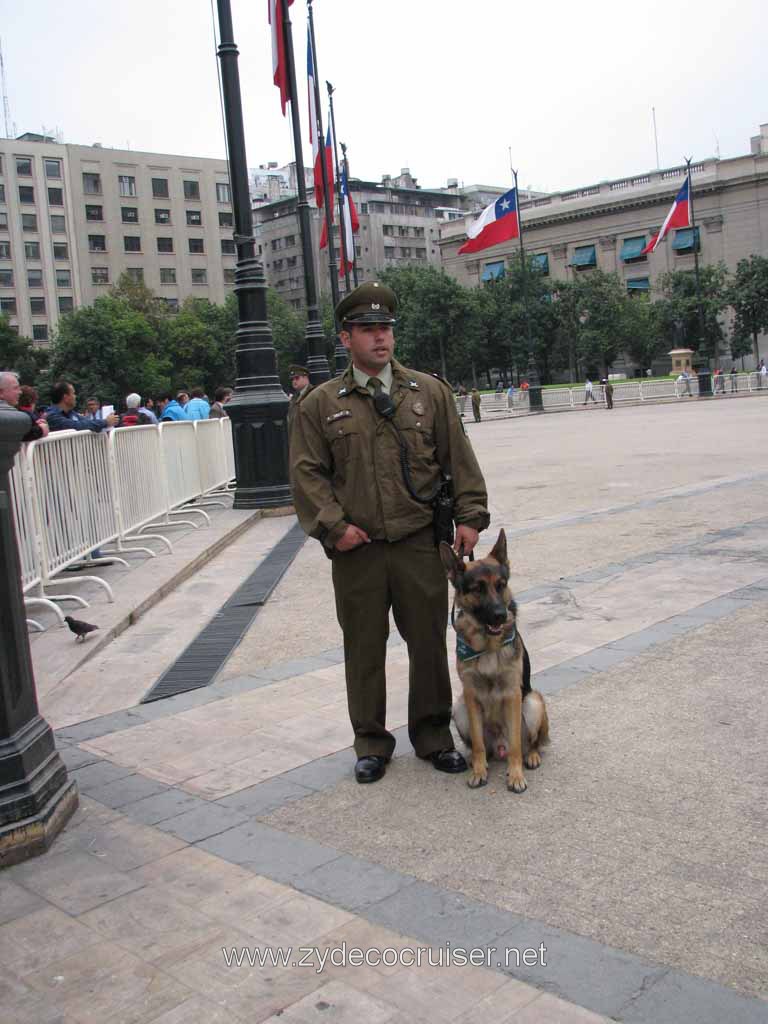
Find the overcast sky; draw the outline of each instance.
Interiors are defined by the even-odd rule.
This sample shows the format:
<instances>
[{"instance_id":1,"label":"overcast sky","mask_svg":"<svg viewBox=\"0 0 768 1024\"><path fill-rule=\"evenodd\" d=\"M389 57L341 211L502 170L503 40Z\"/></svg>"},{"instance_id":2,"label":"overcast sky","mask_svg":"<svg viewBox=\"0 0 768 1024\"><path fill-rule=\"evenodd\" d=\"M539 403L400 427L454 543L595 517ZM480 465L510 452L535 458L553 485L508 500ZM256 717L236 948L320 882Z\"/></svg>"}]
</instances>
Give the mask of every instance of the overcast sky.
<instances>
[{"instance_id":1,"label":"overcast sky","mask_svg":"<svg viewBox=\"0 0 768 1024\"><path fill-rule=\"evenodd\" d=\"M656 166L651 108L656 108L660 165L677 165L684 157L733 156L749 152L749 139L768 118L765 9L760 0L735 0L728 6L714 0L646 0L635 5L608 0L566 0L521 4L511 0L346 0L314 0L320 78L334 83L338 138L347 143L352 175L375 180L408 166L423 187L438 187L454 176L464 183L505 184L510 180L509 147L522 185L544 190L565 189L646 171ZM224 156L211 0L0 0L0 25L11 116L18 132L59 129L65 142L212 157ZM281 116L277 91L272 84L267 0L231 0L238 48L249 166L293 159L289 119ZM306 0L296 0L291 8L303 136L306 141Z\"/></svg>"}]
</instances>

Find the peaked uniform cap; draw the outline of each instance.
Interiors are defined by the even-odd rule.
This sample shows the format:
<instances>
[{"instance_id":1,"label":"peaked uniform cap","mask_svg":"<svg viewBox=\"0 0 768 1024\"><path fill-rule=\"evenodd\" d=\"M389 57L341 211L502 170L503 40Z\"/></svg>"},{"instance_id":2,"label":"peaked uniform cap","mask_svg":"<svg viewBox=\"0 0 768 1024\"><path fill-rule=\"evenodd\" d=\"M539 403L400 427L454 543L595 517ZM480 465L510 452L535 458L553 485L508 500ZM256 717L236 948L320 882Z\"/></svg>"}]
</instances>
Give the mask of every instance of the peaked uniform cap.
<instances>
[{"instance_id":1,"label":"peaked uniform cap","mask_svg":"<svg viewBox=\"0 0 768 1024\"><path fill-rule=\"evenodd\" d=\"M289 367L289 378L292 378L296 376L310 376L309 371L306 367L294 364Z\"/></svg>"},{"instance_id":2,"label":"peaked uniform cap","mask_svg":"<svg viewBox=\"0 0 768 1024\"><path fill-rule=\"evenodd\" d=\"M377 282L370 282L359 286L341 300L336 308L337 318L340 324L349 323L355 324L372 323L394 324L397 307L397 300L394 292L388 287Z\"/></svg>"}]
</instances>

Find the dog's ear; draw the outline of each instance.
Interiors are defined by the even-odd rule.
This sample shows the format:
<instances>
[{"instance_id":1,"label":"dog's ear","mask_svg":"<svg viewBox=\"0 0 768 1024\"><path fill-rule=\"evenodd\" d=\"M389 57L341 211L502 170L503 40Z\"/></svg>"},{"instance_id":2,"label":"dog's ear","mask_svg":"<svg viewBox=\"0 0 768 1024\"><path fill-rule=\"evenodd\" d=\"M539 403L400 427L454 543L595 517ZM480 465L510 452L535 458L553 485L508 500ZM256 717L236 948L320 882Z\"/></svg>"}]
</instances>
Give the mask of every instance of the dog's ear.
<instances>
[{"instance_id":1,"label":"dog's ear","mask_svg":"<svg viewBox=\"0 0 768 1024\"><path fill-rule=\"evenodd\" d=\"M463 573L465 565L464 561L456 555L451 546L444 541L439 544L439 550L440 556L450 582L456 585L458 574Z\"/></svg>"},{"instance_id":2,"label":"dog's ear","mask_svg":"<svg viewBox=\"0 0 768 1024\"><path fill-rule=\"evenodd\" d=\"M500 565L509 567L507 551L506 535L503 527L499 533L497 540L493 548L488 556L495 559Z\"/></svg>"}]
</instances>

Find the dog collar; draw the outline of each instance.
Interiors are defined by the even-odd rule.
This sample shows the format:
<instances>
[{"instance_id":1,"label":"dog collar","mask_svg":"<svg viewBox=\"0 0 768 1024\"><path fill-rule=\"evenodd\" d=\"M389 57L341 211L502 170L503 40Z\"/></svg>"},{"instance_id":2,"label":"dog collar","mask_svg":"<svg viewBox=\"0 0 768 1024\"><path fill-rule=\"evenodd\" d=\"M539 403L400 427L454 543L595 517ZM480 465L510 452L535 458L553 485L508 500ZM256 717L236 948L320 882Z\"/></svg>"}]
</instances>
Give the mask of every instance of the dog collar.
<instances>
[{"instance_id":1,"label":"dog collar","mask_svg":"<svg viewBox=\"0 0 768 1024\"><path fill-rule=\"evenodd\" d=\"M456 649L457 659L464 662L476 659L486 652L484 651L477 652L465 641L461 635L457 633L457 638ZM515 642L517 635L517 631L514 625L511 633L504 639L501 646L508 646Z\"/></svg>"}]
</instances>

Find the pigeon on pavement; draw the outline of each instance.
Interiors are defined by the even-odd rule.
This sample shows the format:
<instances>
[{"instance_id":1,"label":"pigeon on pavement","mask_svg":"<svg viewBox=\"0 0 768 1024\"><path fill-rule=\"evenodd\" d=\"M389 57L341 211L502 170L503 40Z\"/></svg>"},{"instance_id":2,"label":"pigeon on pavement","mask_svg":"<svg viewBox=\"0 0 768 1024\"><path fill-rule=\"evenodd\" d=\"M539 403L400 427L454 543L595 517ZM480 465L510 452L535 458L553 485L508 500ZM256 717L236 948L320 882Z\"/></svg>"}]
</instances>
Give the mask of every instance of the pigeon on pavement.
<instances>
[{"instance_id":1,"label":"pigeon on pavement","mask_svg":"<svg viewBox=\"0 0 768 1024\"><path fill-rule=\"evenodd\" d=\"M74 618L70 616L64 616L65 620L69 628L76 636L76 642L83 642L89 632L99 630L98 626Z\"/></svg>"}]
</instances>

